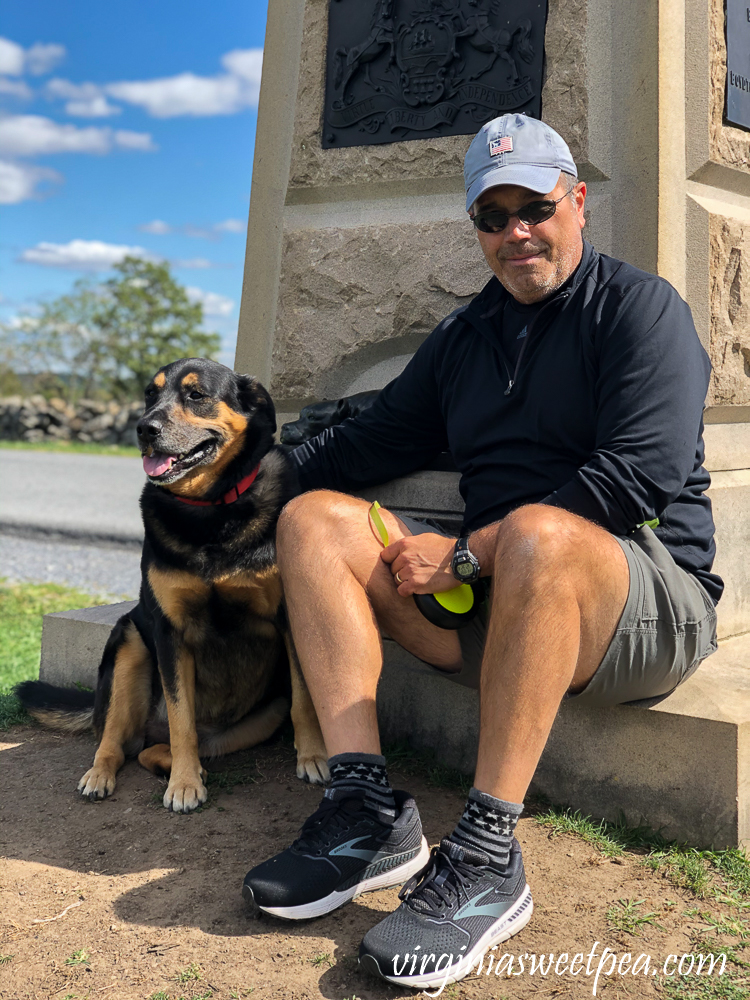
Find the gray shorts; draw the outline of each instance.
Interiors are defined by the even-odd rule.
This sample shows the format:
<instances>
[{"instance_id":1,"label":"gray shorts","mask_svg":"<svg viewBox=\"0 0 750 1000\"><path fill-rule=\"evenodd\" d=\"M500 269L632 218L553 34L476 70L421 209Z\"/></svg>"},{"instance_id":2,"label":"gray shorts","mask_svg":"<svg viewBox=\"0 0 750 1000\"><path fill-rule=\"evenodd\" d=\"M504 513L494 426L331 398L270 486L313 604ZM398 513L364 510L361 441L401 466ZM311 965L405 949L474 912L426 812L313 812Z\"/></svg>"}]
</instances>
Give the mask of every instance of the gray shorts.
<instances>
[{"instance_id":1,"label":"gray shorts","mask_svg":"<svg viewBox=\"0 0 750 1000\"><path fill-rule=\"evenodd\" d=\"M613 639L596 673L581 692L565 697L594 706L609 706L631 702L655 703L665 697L692 674L703 660L717 649L716 609L706 590L694 576L677 566L669 553L650 528L642 527L626 537L616 537L627 558L630 574L630 583L627 601ZM460 672L439 671L454 682L478 689L488 618L488 602L484 602L475 620L458 631L464 664ZM412 518L400 517L412 534L441 531L438 527Z\"/></svg>"}]
</instances>

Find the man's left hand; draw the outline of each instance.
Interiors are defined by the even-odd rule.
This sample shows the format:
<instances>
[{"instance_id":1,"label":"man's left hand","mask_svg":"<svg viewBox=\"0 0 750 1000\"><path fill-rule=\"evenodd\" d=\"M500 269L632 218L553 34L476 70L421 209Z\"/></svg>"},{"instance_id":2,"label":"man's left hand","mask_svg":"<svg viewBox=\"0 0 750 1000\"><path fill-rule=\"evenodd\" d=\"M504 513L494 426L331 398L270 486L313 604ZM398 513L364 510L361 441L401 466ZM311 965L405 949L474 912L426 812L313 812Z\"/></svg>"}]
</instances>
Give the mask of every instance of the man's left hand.
<instances>
[{"instance_id":1,"label":"man's left hand","mask_svg":"<svg viewBox=\"0 0 750 1000\"><path fill-rule=\"evenodd\" d=\"M414 594L436 593L454 588L459 585L451 571L451 562L455 546L456 539L429 532L413 536L406 536L385 547L381 553L381 558L389 564L400 596L408 596Z\"/></svg>"}]
</instances>

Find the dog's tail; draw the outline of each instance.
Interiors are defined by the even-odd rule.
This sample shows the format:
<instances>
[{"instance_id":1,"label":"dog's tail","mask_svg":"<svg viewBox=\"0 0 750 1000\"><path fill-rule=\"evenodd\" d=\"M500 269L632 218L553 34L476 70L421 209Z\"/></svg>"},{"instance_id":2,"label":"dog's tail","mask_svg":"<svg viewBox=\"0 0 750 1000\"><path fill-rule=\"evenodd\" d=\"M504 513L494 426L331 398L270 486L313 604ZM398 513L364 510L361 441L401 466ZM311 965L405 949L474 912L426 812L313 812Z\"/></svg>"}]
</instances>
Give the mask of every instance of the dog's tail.
<instances>
[{"instance_id":1,"label":"dog's tail","mask_svg":"<svg viewBox=\"0 0 750 1000\"><path fill-rule=\"evenodd\" d=\"M70 733L82 733L91 730L93 725L95 694L91 691L69 688L57 687L41 681L26 681L16 686L15 693L28 713L38 721L49 728Z\"/></svg>"}]
</instances>

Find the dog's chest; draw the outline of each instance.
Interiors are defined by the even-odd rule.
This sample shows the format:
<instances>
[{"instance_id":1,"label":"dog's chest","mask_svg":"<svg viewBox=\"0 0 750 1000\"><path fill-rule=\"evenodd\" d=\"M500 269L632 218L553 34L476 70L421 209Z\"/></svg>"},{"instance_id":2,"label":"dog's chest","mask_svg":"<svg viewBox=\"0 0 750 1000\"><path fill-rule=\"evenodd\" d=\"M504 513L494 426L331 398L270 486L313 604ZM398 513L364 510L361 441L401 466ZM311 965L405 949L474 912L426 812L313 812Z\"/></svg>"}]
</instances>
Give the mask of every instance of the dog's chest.
<instances>
[{"instance_id":1,"label":"dog's chest","mask_svg":"<svg viewBox=\"0 0 750 1000\"><path fill-rule=\"evenodd\" d=\"M227 573L208 582L189 572L152 566L148 570L149 584L162 612L173 627L190 645L201 645L218 634L224 639L233 633L276 631L273 624L282 596L282 587L278 569L274 566L262 571Z\"/></svg>"}]
</instances>

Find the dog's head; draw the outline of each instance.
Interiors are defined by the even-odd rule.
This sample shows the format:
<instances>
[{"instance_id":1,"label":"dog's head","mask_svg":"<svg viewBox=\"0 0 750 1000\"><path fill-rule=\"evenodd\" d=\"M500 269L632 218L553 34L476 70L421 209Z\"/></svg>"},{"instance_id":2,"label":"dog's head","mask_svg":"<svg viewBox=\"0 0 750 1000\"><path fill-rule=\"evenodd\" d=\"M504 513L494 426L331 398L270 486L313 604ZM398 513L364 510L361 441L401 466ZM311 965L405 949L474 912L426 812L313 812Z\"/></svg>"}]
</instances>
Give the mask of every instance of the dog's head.
<instances>
[{"instance_id":1,"label":"dog's head","mask_svg":"<svg viewBox=\"0 0 750 1000\"><path fill-rule=\"evenodd\" d=\"M159 369L145 391L146 409L137 426L138 441L143 455L144 470L151 482L184 496L203 497L229 488L271 448L276 427L274 406L268 393L253 377L239 374L216 362L198 357L176 361Z\"/></svg>"}]
</instances>

